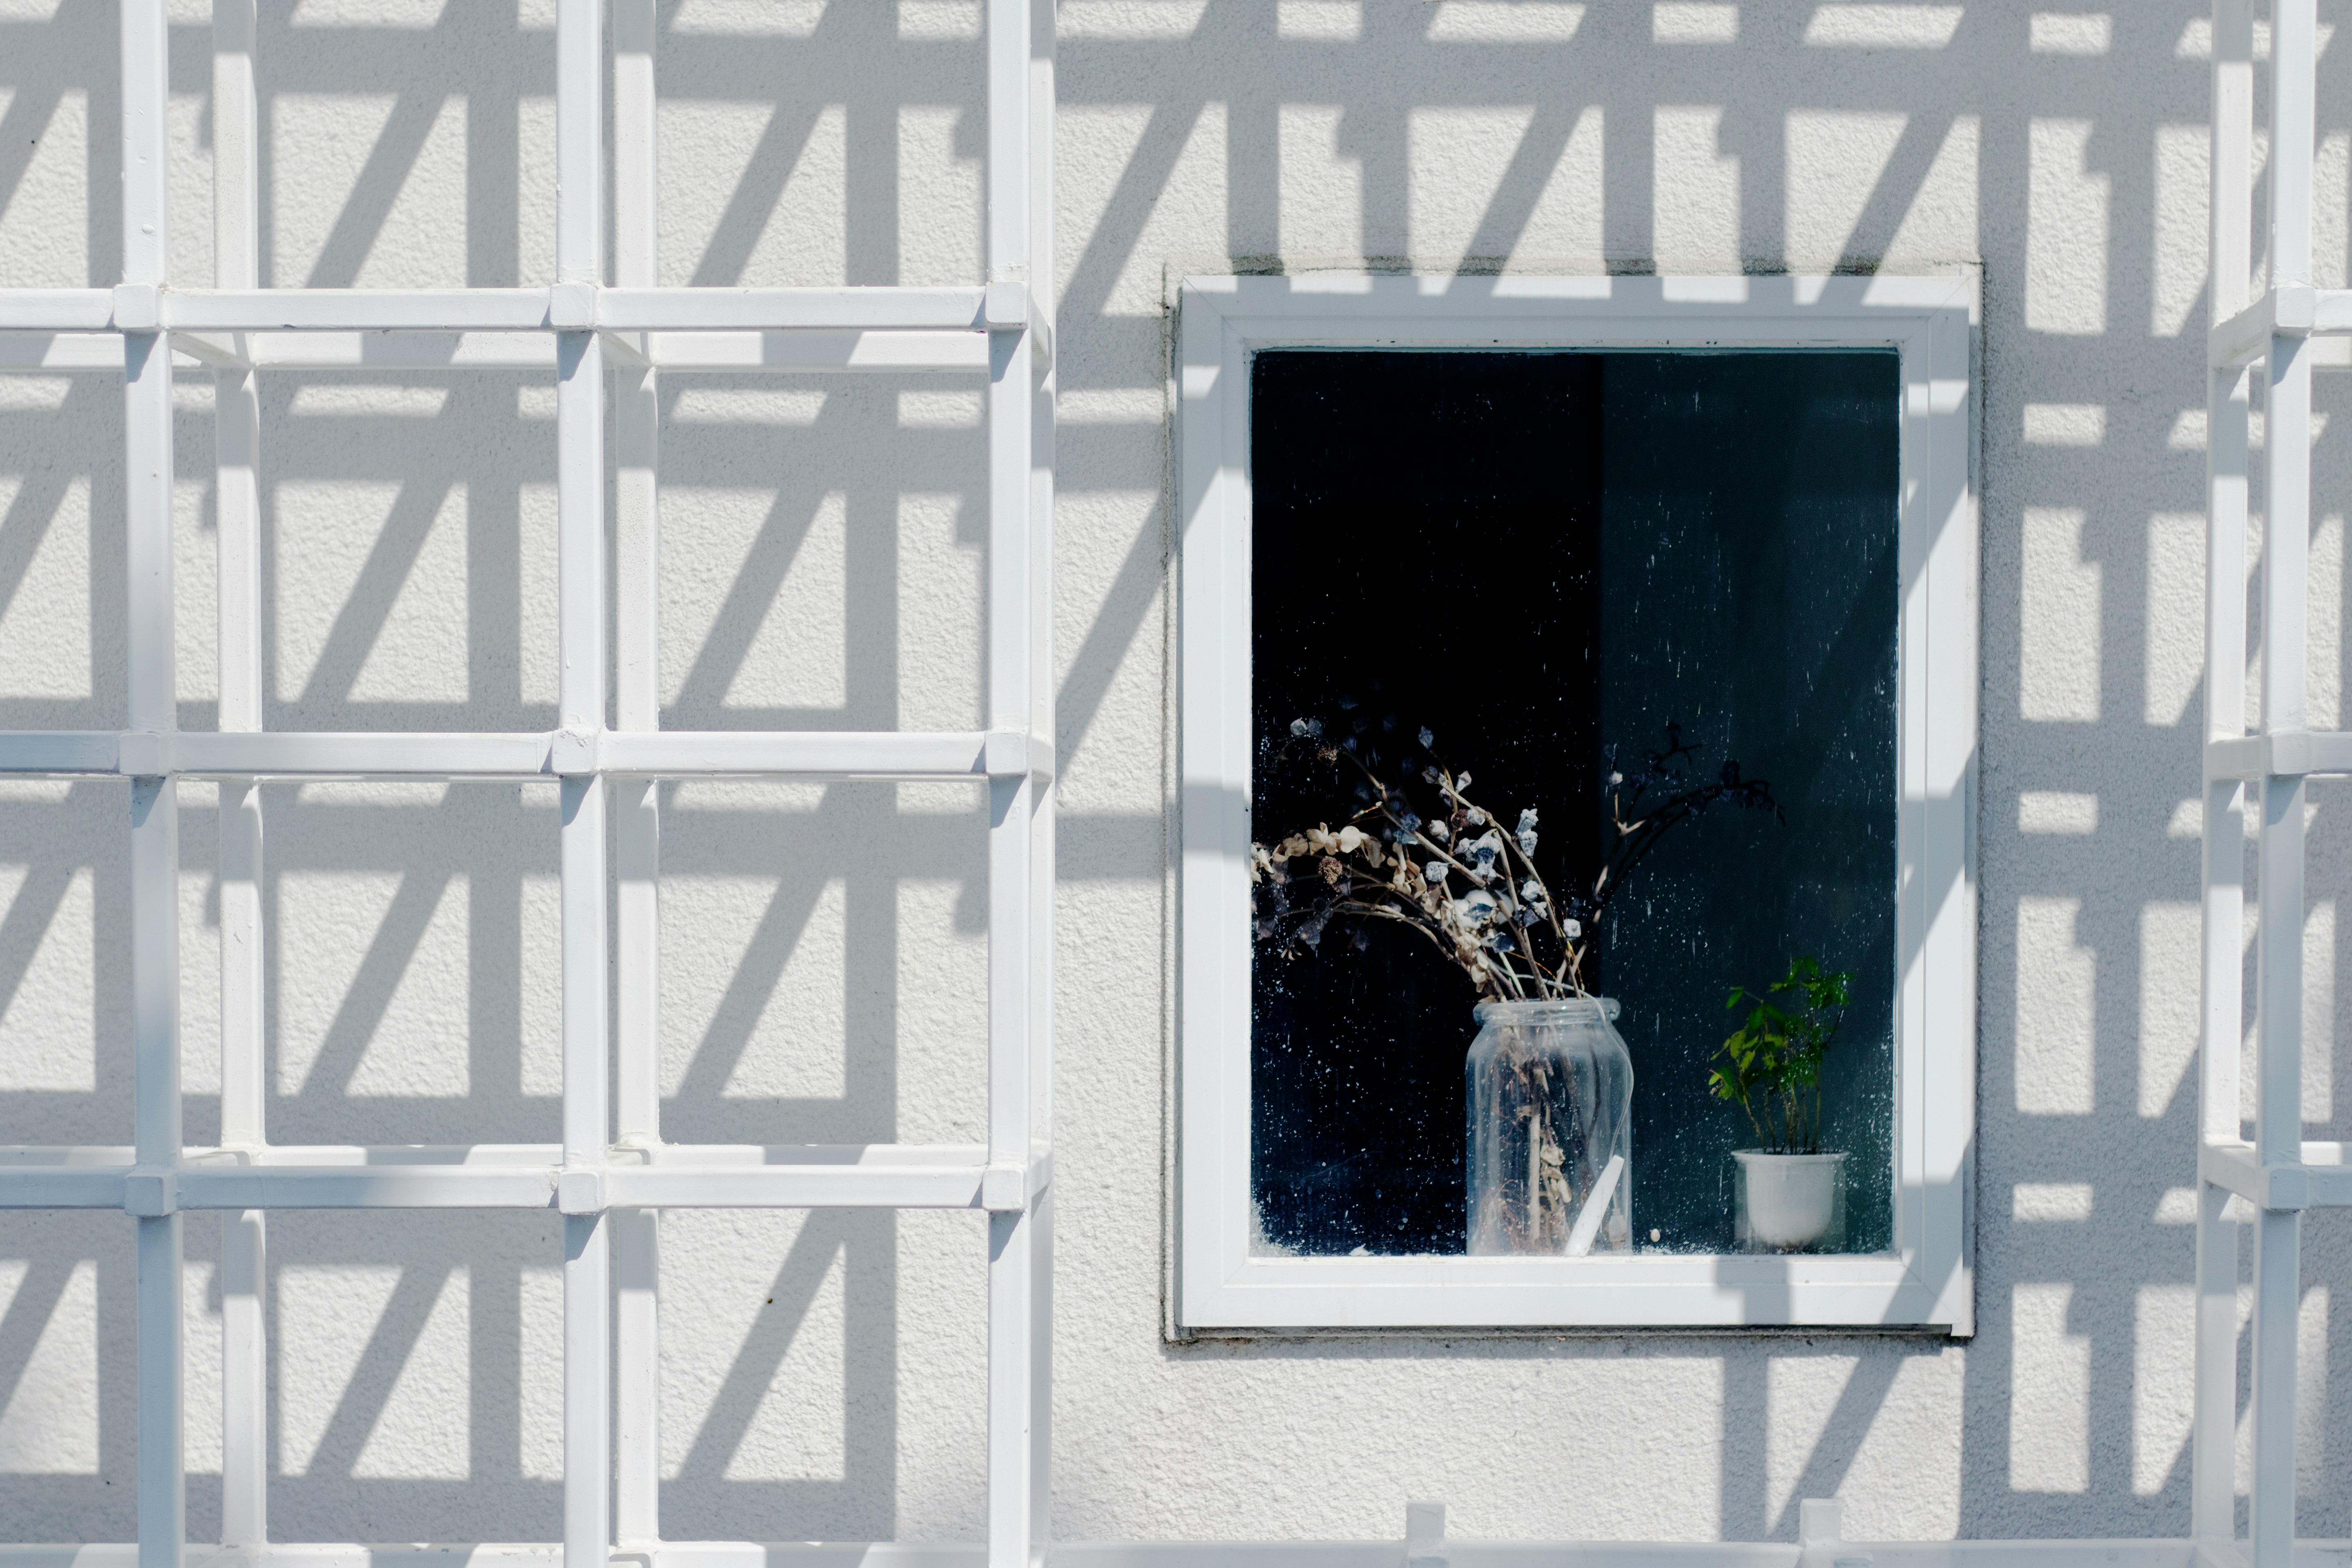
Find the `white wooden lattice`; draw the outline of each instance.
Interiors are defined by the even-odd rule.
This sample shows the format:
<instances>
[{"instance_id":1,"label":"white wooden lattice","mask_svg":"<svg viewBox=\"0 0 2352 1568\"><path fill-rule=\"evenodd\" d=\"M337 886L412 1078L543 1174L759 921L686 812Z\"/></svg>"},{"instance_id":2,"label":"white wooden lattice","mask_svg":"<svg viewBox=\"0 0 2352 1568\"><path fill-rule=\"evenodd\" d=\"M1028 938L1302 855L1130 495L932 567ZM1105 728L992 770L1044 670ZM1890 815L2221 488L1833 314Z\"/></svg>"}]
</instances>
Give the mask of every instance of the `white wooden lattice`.
<instances>
[{"instance_id":1,"label":"white wooden lattice","mask_svg":"<svg viewBox=\"0 0 2352 1568\"><path fill-rule=\"evenodd\" d=\"M2254 44L2252 0L2214 0L2208 428L2209 526L2202 875L2203 931L2195 1393L2192 1437L2192 1536L2210 1562L2249 1556L2256 1568L2287 1568L2295 1552L2297 1326L2302 1213L2307 1207L2352 1204L2346 1145L2301 1139L2306 779L2352 773L2352 733L2307 730L2306 588L2311 511L2312 375L2320 335L2352 333L2352 290L2314 288L2313 243L2316 76L2316 0L2273 0L2270 95L2268 277L2259 297L2252 290ZM2266 378L2259 727L2248 733L2246 705L2249 394L2255 364ZM2235 1473L2239 1282L2239 1222L2224 1209L2233 1196L2251 1207L2253 1236L2251 1416L2252 1461L2248 1540L2236 1539ZM2250 786L2259 815L2254 1138L2241 1136L2244 823Z\"/></svg>"},{"instance_id":2,"label":"white wooden lattice","mask_svg":"<svg viewBox=\"0 0 2352 1568\"><path fill-rule=\"evenodd\" d=\"M255 0L215 0L215 288L175 285L168 199L165 0L121 0L125 271L116 289L0 291L6 369L121 371L126 395L129 727L121 732L0 733L0 774L121 777L130 794L135 1131L131 1147L21 1148L0 1153L0 1207L122 1208L137 1217L138 1563L180 1568L184 1533L182 1235L185 1213L219 1212L224 1231L224 1547L257 1558L268 1539L264 1248L271 1208L558 1208L564 1216L563 1562L586 1568L659 1541L656 1251L663 1207L942 1207L988 1211L988 1562L1016 1568L1041 1559L1045 1530L1050 1239L1050 895L1054 869L1050 616L1053 5L988 0L986 279L967 287L664 288L655 286L655 0L612 0L609 57L604 0L560 0L557 23L558 280L551 287L404 291L258 288ZM988 794L988 1141L984 1146L680 1146L661 1142L656 1064L657 779L730 775L984 779ZM956 734L662 732L656 689L656 380L661 370L929 369L985 375L988 388L987 729ZM350 776L561 780L562 1140L560 1145L382 1149L269 1145L264 1126L259 779ZM559 728L543 734L269 733L262 730L257 372L359 365L551 370L558 384ZM177 732L173 658L172 380L180 367L210 368L217 388L220 732ZM223 1105L219 1148L186 1147L180 1115L177 779L221 781ZM616 559L605 554L606 378L614 393ZM614 211L604 214L607 59Z\"/></svg>"}]
</instances>

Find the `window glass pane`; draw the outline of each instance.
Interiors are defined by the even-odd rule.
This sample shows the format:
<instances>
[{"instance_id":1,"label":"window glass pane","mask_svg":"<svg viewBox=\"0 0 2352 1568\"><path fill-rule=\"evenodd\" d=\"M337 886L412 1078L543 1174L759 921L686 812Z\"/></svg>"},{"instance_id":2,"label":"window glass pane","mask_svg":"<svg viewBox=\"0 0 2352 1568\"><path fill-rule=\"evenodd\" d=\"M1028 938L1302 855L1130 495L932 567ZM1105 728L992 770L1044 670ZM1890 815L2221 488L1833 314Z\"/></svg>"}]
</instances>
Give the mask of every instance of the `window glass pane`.
<instances>
[{"instance_id":1,"label":"window glass pane","mask_svg":"<svg viewBox=\"0 0 2352 1568\"><path fill-rule=\"evenodd\" d=\"M1584 975L1590 989L1619 998L1635 1072L1632 1188L1636 1244L1717 1251L1732 1244L1730 1151L1758 1142L1738 1109L1707 1094L1708 1060L1737 1020L1723 1006L1733 983L1761 988L1801 952L1855 975L1852 1007L1823 1077L1824 1146L1848 1150L1848 1249L1890 1246L1898 361L1891 351L1534 353L1288 350L1260 353L1253 366L1255 835L1264 841L1352 814L1360 775L1291 740L1292 720L1312 716L1389 775L1430 758L1475 777L1470 797L1511 821L1530 804L1541 813L1538 867L1559 894L1590 888L1611 839L1605 748L1624 763L1662 746L1673 718L1708 777L1728 758L1770 782L1787 820L1722 805L1665 838L1601 919ZM1252 1039L1253 1177L1261 1249L1318 1253L1463 1251L1464 1056L1474 1032L1472 984L1423 934L1398 922L1334 925L1303 957L1258 945Z\"/></svg>"}]
</instances>

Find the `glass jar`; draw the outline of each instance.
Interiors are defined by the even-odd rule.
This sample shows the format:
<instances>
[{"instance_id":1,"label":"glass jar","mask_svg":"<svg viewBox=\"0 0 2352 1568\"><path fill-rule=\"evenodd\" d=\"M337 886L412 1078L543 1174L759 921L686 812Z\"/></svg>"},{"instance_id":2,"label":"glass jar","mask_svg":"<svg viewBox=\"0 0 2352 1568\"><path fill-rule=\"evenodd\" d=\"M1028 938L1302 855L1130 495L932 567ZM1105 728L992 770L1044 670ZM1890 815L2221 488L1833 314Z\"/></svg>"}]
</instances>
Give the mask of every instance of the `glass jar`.
<instances>
[{"instance_id":1,"label":"glass jar","mask_svg":"<svg viewBox=\"0 0 2352 1568\"><path fill-rule=\"evenodd\" d=\"M1627 1045L1612 1025L1621 1009L1614 999L1584 998L1562 1001L1483 1002L1474 1011L1481 1028L1467 1055L1467 1147L1465 1176L1470 1255L1575 1255L1631 1250L1630 1107L1633 1076Z\"/></svg>"}]
</instances>

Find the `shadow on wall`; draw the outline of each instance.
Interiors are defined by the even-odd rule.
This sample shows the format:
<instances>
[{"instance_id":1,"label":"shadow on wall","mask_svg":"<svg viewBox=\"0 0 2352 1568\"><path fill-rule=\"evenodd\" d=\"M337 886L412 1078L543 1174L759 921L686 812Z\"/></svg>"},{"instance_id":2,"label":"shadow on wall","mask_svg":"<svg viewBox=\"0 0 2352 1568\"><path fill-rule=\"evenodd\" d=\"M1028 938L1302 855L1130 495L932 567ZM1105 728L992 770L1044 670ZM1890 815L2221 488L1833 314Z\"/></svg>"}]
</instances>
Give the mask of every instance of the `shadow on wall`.
<instances>
[{"instance_id":1,"label":"shadow on wall","mask_svg":"<svg viewBox=\"0 0 2352 1568\"><path fill-rule=\"evenodd\" d=\"M1381 1533L1423 1457L1334 1466L1321 1499L1270 1518L1258 1493L1194 1488L1156 1441L1277 1469L1300 1391L1460 1442L1457 1516L1499 1533L1793 1536L1797 1500L1848 1489L1854 1533L2068 1536L2185 1531L2205 96L2194 0L2035 13L2030 5L1573 5L1545 0L1063 0L1065 881L1134 891L1156 921L1163 855L1157 643L1169 525L1161 511L1164 273L1283 266L1986 267L1980 1333L1965 1353L1916 1340L1391 1340L1159 1347L1158 1105L1065 1147L1098 1162L1101 1190L1065 1198L1064 1267L1122 1300L1065 1291L1059 1509L1067 1535ZM938 1141L978 1136L977 801L961 789L708 785L665 789L665 1134L675 1141ZM978 724L979 402L969 388L847 379L664 383L666 720L678 726L955 727ZM980 1525L981 1241L965 1215L675 1217L665 1244L667 1533L739 1538L975 1538ZM556 1136L551 790L500 786L271 786L268 793L271 1134L281 1141L547 1141ZM265 377L269 722L275 727L541 728L552 721L552 401L541 379L489 373ZM557 1532L553 1222L538 1216L288 1215L272 1221L273 1531L280 1539L549 1539ZM979 9L960 0L661 0L665 283L961 282L977 275ZM264 0L264 280L283 286L496 286L544 280L552 255L552 36L543 0ZM0 1141L111 1143L128 1136L126 867L117 786L0 784ZM0 1215L0 1534L21 1540L125 1540L132 1533L129 1224L116 1216ZM113 727L122 715L120 438L108 378L0 378L0 727ZM104 0L0 10L0 284L82 286L113 280L119 235L114 11ZM1700 1455L1661 1513L1633 1480L1544 1505L1584 1513L1516 1513L1495 1427L1554 1419L1613 1360L1693 1392L1673 1408L1636 1408L1653 1450ZM2352 1531L2352 1267L2339 1216L2307 1239L2304 1529ZM182 722L209 727L212 704L208 391L184 377ZM184 832L189 1138L215 1135L215 824L193 787ZM175 5L173 79L186 276L206 277L207 27ZM2333 980L2351 936L2319 891L2308 924L2315 1034L2310 1136L2344 1136ZM213 1228L190 1225L191 1464L215 1475ZM2323 499L2315 573L2315 723L2341 724L2343 522ZM1504 1364L1528 1403L1421 1427L1429 1404L1396 1364ZM2343 50L2324 57L2322 255L2343 283L2348 119ZM1156 1072L1156 1042L1065 1055L1071 1103ZM1123 1008L1156 1018L1161 976L1064 992L1066 1037ZM2315 890L2352 870L2340 793L2317 790ZM2318 494L2347 493L2345 443L2323 436ZM191 1490L191 1531L217 1532L217 1486ZM1151 1386L1166 1431L1139 1430L1133 1391ZM1245 1362L1258 1382L1238 1393L1212 1363Z\"/></svg>"},{"instance_id":2,"label":"shadow on wall","mask_svg":"<svg viewBox=\"0 0 2352 1568\"><path fill-rule=\"evenodd\" d=\"M712 785L665 789L665 1134L677 1142L950 1141L980 1137L976 1016L981 816L971 789ZM665 387L666 722L699 727L976 727L978 392L961 383L673 378ZM268 786L269 1131L277 1142L526 1142L557 1137L554 796L534 786ZM268 724L278 728L538 729L553 723L553 404L544 377L273 375L264 381ZM560 1228L542 1216L295 1215L271 1221L272 1531L279 1540L551 1539L560 1533ZM972 1512L980 1476L898 1413L902 1339L967 1406L977 1449L979 1317L900 1331L900 1254L921 1290L978 1300L982 1234L965 1216L673 1216L665 1245L666 1507L706 1537L893 1536L901 1454L950 1477L936 1505ZM551 256L551 31L509 5L322 5L262 6L264 281L319 287L505 286L545 277ZM128 1134L127 875L117 786L0 785L0 1141L111 1143ZM134 1437L127 1223L115 1217L0 1216L0 1533L16 1540L128 1540ZM108 377L0 379L0 727L115 727L122 706L119 392ZM732 164L675 193L667 282L824 281L822 247L761 246L790 176L844 126L775 102L774 53L804 41L715 33L668 5L669 170ZM67 0L47 19L0 18L0 281L24 286L68 248L75 284L110 277L121 241L110 192L118 158L112 6ZM970 46L902 50L909 68L849 107L857 149L830 270L883 281L898 270L898 95L942 103L948 153L978 91ZM184 791L189 1140L216 1136L216 855L210 789ZM183 373L182 725L213 727L209 377ZM203 1218L189 1222L192 1535L218 1536L218 1240ZM174 89L189 95L181 276L209 273L205 26L174 26ZM976 194L950 183L939 200L971 219L911 261L957 279L976 270ZM827 49L896 49L887 9L825 23ZM55 189L56 150L79 127L84 167ZM900 940L923 939L925 974L900 983Z\"/></svg>"}]
</instances>

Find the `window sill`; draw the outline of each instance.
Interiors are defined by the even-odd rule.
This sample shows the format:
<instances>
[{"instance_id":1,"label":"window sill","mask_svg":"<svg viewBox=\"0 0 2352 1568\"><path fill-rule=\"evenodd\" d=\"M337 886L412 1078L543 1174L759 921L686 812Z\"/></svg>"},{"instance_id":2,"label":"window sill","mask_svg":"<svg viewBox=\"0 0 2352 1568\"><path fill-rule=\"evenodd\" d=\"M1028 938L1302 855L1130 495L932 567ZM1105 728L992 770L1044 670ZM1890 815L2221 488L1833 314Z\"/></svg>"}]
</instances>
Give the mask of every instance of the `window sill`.
<instances>
[{"instance_id":1,"label":"window sill","mask_svg":"<svg viewBox=\"0 0 2352 1568\"><path fill-rule=\"evenodd\" d=\"M1252 1258L1182 1295L1185 1333L1231 1329L1520 1328L1935 1327L1961 1337L1973 1333L1973 1311L1964 1270L1933 1281L1903 1258L1891 1254L1802 1256L1638 1254L1580 1259L1428 1257Z\"/></svg>"}]
</instances>

